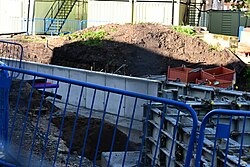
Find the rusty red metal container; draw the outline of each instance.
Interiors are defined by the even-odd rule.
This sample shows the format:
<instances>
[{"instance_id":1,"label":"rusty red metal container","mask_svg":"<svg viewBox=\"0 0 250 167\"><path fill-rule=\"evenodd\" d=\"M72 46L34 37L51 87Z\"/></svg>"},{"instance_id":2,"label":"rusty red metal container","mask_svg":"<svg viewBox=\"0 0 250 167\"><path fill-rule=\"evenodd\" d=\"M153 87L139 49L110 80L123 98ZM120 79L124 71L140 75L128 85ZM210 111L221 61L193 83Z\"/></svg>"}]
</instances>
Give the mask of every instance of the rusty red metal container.
<instances>
[{"instance_id":1,"label":"rusty red metal container","mask_svg":"<svg viewBox=\"0 0 250 167\"><path fill-rule=\"evenodd\" d=\"M235 71L224 67L222 66L214 68L210 69L207 69L203 71L206 72L214 76L216 78L214 79L224 80L231 81L235 81Z\"/></svg>"},{"instance_id":2,"label":"rusty red metal container","mask_svg":"<svg viewBox=\"0 0 250 167\"><path fill-rule=\"evenodd\" d=\"M196 70L192 68L188 68L184 66L180 67L176 67L172 68L168 67L168 71L167 76L168 80L179 80L180 82L184 82L186 83L191 82L195 82L196 78L199 78L201 74L201 71L200 70Z\"/></svg>"}]
</instances>

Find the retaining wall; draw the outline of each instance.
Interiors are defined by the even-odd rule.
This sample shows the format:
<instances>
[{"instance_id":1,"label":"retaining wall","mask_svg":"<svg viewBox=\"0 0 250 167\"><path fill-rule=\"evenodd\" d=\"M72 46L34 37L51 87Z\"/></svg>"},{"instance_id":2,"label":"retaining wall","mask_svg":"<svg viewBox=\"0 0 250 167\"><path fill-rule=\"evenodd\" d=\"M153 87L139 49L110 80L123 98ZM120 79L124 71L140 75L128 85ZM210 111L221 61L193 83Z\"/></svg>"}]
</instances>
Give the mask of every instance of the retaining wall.
<instances>
[{"instance_id":1,"label":"retaining wall","mask_svg":"<svg viewBox=\"0 0 250 167\"><path fill-rule=\"evenodd\" d=\"M65 67L53 65L40 64L31 62L27 62L23 61L23 69L30 70L48 74L81 81L88 82L119 89L136 92L153 96L157 96L158 88L159 81L157 81L146 79L126 76L122 76L114 74L110 74L101 72L97 72L79 69ZM123 108L121 112L121 116L127 117L131 117L133 108L133 101L130 96L130 98L125 97ZM114 94L110 94L110 98L109 105L107 111L112 114L116 114L118 110L117 101L121 98ZM96 97L97 99L94 106L94 109L99 110L103 110L105 102L106 94L97 91ZM90 108L90 104L89 101L92 101L93 93L86 88L83 97L82 103L82 107ZM79 94L80 91L78 87L71 87L69 103L73 105L77 105L78 99L74 98L74 94ZM137 107L135 115L135 119L141 120L143 116L143 105L147 102L140 99L137 103L142 107ZM58 90L58 94L62 96L62 101L65 102L68 88L66 85L61 84ZM53 89L46 90L53 92ZM113 105L113 103L117 105Z\"/></svg>"}]
</instances>

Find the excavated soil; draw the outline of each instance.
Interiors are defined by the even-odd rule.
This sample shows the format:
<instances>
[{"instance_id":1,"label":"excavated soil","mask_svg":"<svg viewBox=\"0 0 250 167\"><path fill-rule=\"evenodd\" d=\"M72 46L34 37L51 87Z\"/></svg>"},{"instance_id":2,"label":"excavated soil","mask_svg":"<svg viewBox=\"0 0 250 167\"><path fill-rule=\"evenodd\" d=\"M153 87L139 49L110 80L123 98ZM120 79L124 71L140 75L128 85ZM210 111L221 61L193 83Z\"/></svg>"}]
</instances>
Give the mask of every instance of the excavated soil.
<instances>
[{"instance_id":1,"label":"excavated soil","mask_svg":"<svg viewBox=\"0 0 250 167\"><path fill-rule=\"evenodd\" d=\"M85 155L88 159L93 160L95 156L96 146L97 148L98 139L101 125L101 121L102 120L98 119L91 118L90 121L85 151ZM72 152L76 151L78 155L82 155L82 150L87 127L88 127L88 123L89 119L85 117L80 117L77 119L77 123L75 129L76 134L72 144ZM106 121L103 125L103 129L99 147L98 150L97 159L100 160L101 158L101 153L104 152L109 152L112 144L113 135L115 127L111 124L107 122ZM62 129L63 133L64 134L62 138L66 143L67 147L71 146L70 145L70 141L72 136L72 130L74 125L75 117L74 115L70 115L66 116L64 121L65 121ZM115 138L114 143L113 151L124 151L126 147L127 135L122 132L118 129L117 129ZM56 126L56 127L60 128L62 118L61 117L57 117L52 120L52 121ZM128 150L136 150L135 146L136 145L130 142L129 145Z\"/></svg>"},{"instance_id":2,"label":"excavated soil","mask_svg":"<svg viewBox=\"0 0 250 167\"><path fill-rule=\"evenodd\" d=\"M72 39L72 36L62 36L58 37L44 36L15 36L8 40L16 41L24 46L24 60L32 61L47 64L52 64L86 69L91 70L108 72L136 76L146 76L151 75L166 74L168 66L174 67L184 65L195 68L200 67L206 68L223 65L229 68L234 68L238 71L242 70L243 64L232 54L226 50L219 51L210 46L197 37L191 37L177 32L170 27L161 25L151 24L144 24L132 25L130 24L122 25L111 24L106 26L92 27L75 33L78 34L84 34L85 32L92 31L104 30L107 34L101 42L94 46L86 44L86 41ZM86 155L89 159L93 159L93 151L95 147L100 127L100 120L91 120L91 127L88 137L92 139L87 144ZM75 117L67 116L63 128L63 140L66 146L69 147L72 128ZM84 131L76 130L79 132L76 137L76 143L73 143L73 151L76 151L78 155L81 154L82 143L82 139L85 133ZM126 135L118 131L117 137L114 150L124 150ZM115 128L110 125L105 123L104 130L105 137L101 143L113 136L112 135ZM86 129L82 127L87 126L87 118L79 118L76 129ZM55 132L58 132L58 128L61 121L60 117L53 118ZM31 109L35 112L39 106L37 102L33 102L37 105L31 106ZM43 105L49 112L51 103L46 102ZM100 145L100 152L109 149L105 145ZM40 99L40 95L35 92L34 97L39 97L32 99L35 101ZM44 119L46 126L48 119L46 115L41 117ZM20 112L21 121L25 113ZM14 135L18 136L19 131L14 131ZM32 114L30 119L34 119L31 123L36 121ZM35 125L30 125L31 130ZM25 144L30 146L30 141ZM239 81L244 83L244 79ZM25 102L26 98L21 99ZM19 122L21 127L22 121Z\"/></svg>"},{"instance_id":3,"label":"excavated soil","mask_svg":"<svg viewBox=\"0 0 250 167\"><path fill-rule=\"evenodd\" d=\"M41 94L37 91L32 89L31 85L27 81L20 82L22 81L13 78L9 98L10 103L9 126L11 149L11 154L15 157L19 154L19 161L25 166L28 166L27 158L32 148L33 154L32 166L40 160L44 149L47 148L44 154L44 160L45 166L53 163L56 152L58 139L63 117L62 110L56 106L53 107L53 114L52 111L52 103L45 99L43 99ZM62 129L62 137L61 137L56 160L56 166L64 166L67 158L69 149L71 145L69 166L78 166L82 152L86 133L88 133L84 152L83 166L91 166L91 162L95 157L95 153L98 141L100 129L102 124L101 119L95 118L90 119L79 115L76 120L76 114L67 109L67 113L64 119L64 123ZM102 128L102 133L96 159L100 161L102 152L109 152L112 143L115 126L105 121L104 120ZM127 135L116 128L116 133L113 145L113 151L124 151L127 143ZM134 150L138 150L139 145L130 141L128 144L128 151ZM22 85L19 97L19 90L21 83ZM31 99L30 96L31 90L33 92ZM47 141L46 147L45 148L45 141ZM72 139L73 131L74 135L73 140ZM17 152L20 148L20 154ZM74 127L74 122L77 125ZM22 147L19 146L21 142ZM30 104L29 108L26 107ZM16 103L18 100L18 106ZM52 123L50 125L50 119ZM88 132L86 131L88 126Z\"/></svg>"},{"instance_id":4,"label":"excavated soil","mask_svg":"<svg viewBox=\"0 0 250 167\"><path fill-rule=\"evenodd\" d=\"M110 24L105 26L93 27L76 32L75 34L83 34L90 31L105 31L107 34L103 40L95 46L88 45L81 40L75 40L70 36L55 37L37 36L30 37L16 36L15 38L24 46L25 60L33 61L48 64L52 64L73 67L99 71L114 72L127 75L138 76L158 74L165 74L168 66L175 67L183 64L194 67L206 67L224 65L230 68L239 68L239 60L229 52L225 50L218 51L198 38L185 35L177 32L168 26L153 24L140 24L134 25L128 24L124 25ZM116 70L123 65L124 68L120 68L123 70Z\"/></svg>"}]
</instances>

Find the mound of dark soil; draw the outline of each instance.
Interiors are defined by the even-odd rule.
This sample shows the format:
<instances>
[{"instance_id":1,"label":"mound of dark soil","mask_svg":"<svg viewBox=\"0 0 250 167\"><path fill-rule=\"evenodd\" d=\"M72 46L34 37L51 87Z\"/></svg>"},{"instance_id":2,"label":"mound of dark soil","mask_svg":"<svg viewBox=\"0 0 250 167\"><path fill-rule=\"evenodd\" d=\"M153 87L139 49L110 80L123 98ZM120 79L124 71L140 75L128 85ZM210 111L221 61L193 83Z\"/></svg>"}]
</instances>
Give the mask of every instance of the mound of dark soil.
<instances>
[{"instance_id":1,"label":"mound of dark soil","mask_svg":"<svg viewBox=\"0 0 250 167\"><path fill-rule=\"evenodd\" d=\"M89 31L98 31L103 30L108 34L102 42L97 46L90 46L85 44L81 41L76 41L72 43L64 45L60 47L54 48L53 55L50 63L53 64L88 69L92 69L97 71L116 72L117 69L123 65L125 68L120 69L120 74L124 74L128 75L137 76L157 74L162 74L166 73L168 66L175 67L183 64L191 66L194 65L201 67L211 66L228 65L238 61L235 57L229 54L225 50L219 51L212 49L212 47L202 41L202 40L195 37L191 37L177 32L170 27L161 25L149 24L143 24L133 25L129 24L123 25L116 25L112 24L98 27L94 27L77 32L76 34L83 34Z\"/></svg>"},{"instance_id":2,"label":"mound of dark soil","mask_svg":"<svg viewBox=\"0 0 250 167\"><path fill-rule=\"evenodd\" d=\"M90 45L91 41L86 41L74 39L69 36L56 37L44 36L17 36L13 38L24 46L24 59L27 60L48 64L52 64L105 72L115 73L124 75L141 76L157 74L166 74L168 66L174 67L184 65L194 68L209 68L222 65L232 69L234 68L238 71L242 70L243 65L236 56L226 50L217 50L206 43L197 37L191 37L177 32L168 26L153 24L135 24L137 25L128 24L122 25L112 24L95 27L91 27L75 33L75 34L80 35L90 31L97 31L101 30L106 32L104 39L94 46ZM244 85L243 73L237 75L241 77L238 80L241 85Z\"/></svg>"}]
</instances>

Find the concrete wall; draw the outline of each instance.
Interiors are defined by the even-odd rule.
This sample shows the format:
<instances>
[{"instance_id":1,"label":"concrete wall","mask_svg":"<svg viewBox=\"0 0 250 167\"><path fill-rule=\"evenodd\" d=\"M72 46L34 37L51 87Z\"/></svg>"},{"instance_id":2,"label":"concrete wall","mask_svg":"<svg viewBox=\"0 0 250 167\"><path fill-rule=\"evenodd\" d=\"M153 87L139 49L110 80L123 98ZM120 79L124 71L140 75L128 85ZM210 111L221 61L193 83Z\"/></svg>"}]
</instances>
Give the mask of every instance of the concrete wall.
<instances>
[{"instance_id":1,"label":"concrete wall","mask_svg":"<svg viewBox=\"0 0 250 167\"><path fill-rule=\"evenodd\" d=\"M159 82L151 80L140 78L131 77L105 73L71 68L67 68L59 66L52 65L38 64L30 62L23 62L23 68L27 70L31 70L56 76L60 76L66 78L92 83L109 87L116 88L129 91L155 96L157 96L158 90L158 86ZM131 117L133 109L134 103L134 98L129 97L125 97L123 103L121 112L121 116L127 117ZM108 105L107 112L114 114L117 114L120 97L119 95L111 93L110 96ZM105 92L97 91L94 109L99 110L103 110L107 93ZM93 89L85 89L82 102L82 106L85 107L90 108L92 100L93 94ZM69 103L73 105L77 105L80 88L79 86L72 86L71 90L70 95ZM144 100L138 100L136 109L135 118L141 120L143 115L143 109L142 105L147 102ZM58 94L63 96L61 100L65 102L68 88L68 84L60 83L60 86L58 90ZM78 96L73 96L77 94Z\"/></svg>"}]
</instances>

